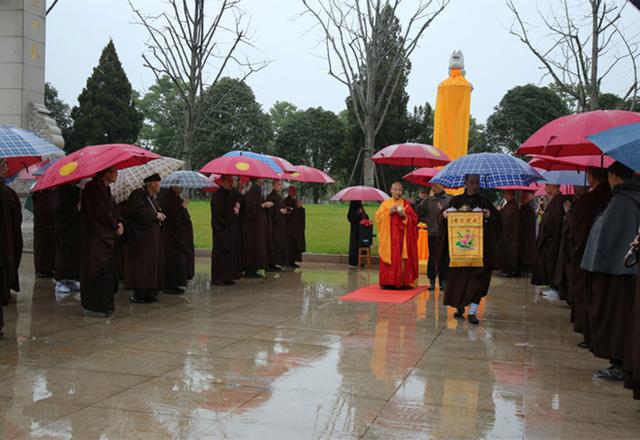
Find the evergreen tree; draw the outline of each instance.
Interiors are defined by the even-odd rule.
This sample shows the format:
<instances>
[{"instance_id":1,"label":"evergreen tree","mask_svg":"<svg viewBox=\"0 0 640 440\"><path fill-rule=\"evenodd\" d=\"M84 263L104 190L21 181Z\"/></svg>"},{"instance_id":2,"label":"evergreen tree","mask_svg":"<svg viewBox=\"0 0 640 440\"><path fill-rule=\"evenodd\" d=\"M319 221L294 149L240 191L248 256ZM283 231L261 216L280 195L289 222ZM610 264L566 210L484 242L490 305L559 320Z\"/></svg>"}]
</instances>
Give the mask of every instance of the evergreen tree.
<instances>
[{"instance_id":1,"label":"evergreen tree","mask_svg":"<svg viewBox=\"0 0 640 440\"><path fill-rule=\"evenodd\" d=\"M113 41L110 40L103 50L98 64L94 69L78 99L78 106L74 107L71 113L74 124L67 151L73 151L88 145L108 143L135 143L142 126L143 117L136 108L131 86L119 60Z\"/></svg>"},{"instance_id":2,"label":"evergreen tree","mask_svg":"<svg viewBox=\"0 0 640 440\"><path fill-rule=\"evenodd\" d=\"M70 132L72 125L72 121L70 117L70 109L68 105L59 98L57 89L47 81L45 84L45 93L44 100L45 106L50 112L51 118L55 120L58 127L61 131L66 145L69 141Z\"/></svg>"}]
</instances>

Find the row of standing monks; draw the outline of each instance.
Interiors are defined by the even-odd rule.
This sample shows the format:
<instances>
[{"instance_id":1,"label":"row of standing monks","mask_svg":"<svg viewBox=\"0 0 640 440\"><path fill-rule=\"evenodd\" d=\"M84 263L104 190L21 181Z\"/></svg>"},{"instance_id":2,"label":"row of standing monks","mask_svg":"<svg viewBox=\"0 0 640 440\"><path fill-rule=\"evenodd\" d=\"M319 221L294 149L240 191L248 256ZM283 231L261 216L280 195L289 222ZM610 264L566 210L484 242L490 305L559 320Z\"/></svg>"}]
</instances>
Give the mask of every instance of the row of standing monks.
<instances>
[{"instance_id":1,"label":"row of standing monks","mask_svg":"<svg viewBox=\"0 0 640 440\"><path fill-rule=\"evenodd\" d=\"M264 179L252 179L249 188L244 187L245 182L239 179L234 182L233 176L221 176L220 185L211 200L211 218L213 233L212 272L212 284L217 285L230 285L243 276L249 278L263 278L262 271L280 271L285 267L295 268L302 259L302 254L305 250L305 209L297 196L296 186L289 186L287 196L283 199L281 195L283 184L281 180L273 180L272 190L264 199L263 194Z\"/></svg>"},{"instance_id":2,"label":"row of standing monks","mask_svg":"<svg viewBox=\"0 0 640 440\"><path fill-rule=\"evenodd\" d=\"M589 169L586 175L590 188L575 187L575 195L569 197L561 194L557 185L547 185L548 199L538 228L531 278L532 285L545 286L542 295L566 301L571 308L570 318L574 331L583 336L578 346L591 352L597 357L607 360L611 365L594 373L594 378L624 382L625 386L633 390L634 398L640 398L640 288L638 284L637 267L625 264L625 258L640 226L640 186L633 181L634 171L617 162L607 169ZM518 213L511 201L502 209L503 231L503 254L502 267L504 275L511 275L521 270L512 263L521 260L520 252L530 252L514 246L516 235L522 232L518 219L522 220L522 210Z\"/></svg>"}]
</instances>

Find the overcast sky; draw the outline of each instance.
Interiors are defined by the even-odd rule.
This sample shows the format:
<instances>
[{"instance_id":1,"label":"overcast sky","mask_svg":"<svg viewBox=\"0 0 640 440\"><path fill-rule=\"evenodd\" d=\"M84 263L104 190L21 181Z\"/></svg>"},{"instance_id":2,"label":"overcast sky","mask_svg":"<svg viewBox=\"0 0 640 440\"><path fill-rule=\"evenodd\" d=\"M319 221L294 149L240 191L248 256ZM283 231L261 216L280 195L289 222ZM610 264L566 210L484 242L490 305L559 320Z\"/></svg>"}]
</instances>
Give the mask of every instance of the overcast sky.
<instances>
[{"instance_id":1,"label":"overcast sky","mask_svg":"<svg viewBox=\"0 0 640 440\"><path fill-rule=\"evenodd\" d=\"M535 59L522 44L507 32L512 18L503 0L453 0L427 31L411 59L413 65L408 87L411 107L428 102L434 104L438 83L447 77L448 58L454 49L461 49L465 56L467 79L474 84L470 111L479 121L485 121L506 91L516 85L530 83L547 84ZM321 106L334 111L342 111L347 88L328 75L318 32L310 30L314 23L308 17L295 18L302 11L301 0L242 0L241 5L251 19L251 28L258 52L251 53L252 58L273 60L267 68L247 80L266 111L277 100L292 102L301 108ZM144 67L141 56L147 36L144 29L134 23L134 17L127 0L61 0L47 18L47 42L46 79L57 88L63 100L74 105L104 46L112 38L129 79L135 89L143 93L154 81L152 73ZM535 22L538 7L545 10L557 0L516 0L524 16ZM608 91L620 93L631 74L629 69L617 69L604 88ZM163 8L161 0L133 0L136 6L148 13L156 13ZM640 29L640 12L628 6L625 15L625 28ZM549 43L544 35L539 33L539 44Z\"/></svg>"}]
</instances>

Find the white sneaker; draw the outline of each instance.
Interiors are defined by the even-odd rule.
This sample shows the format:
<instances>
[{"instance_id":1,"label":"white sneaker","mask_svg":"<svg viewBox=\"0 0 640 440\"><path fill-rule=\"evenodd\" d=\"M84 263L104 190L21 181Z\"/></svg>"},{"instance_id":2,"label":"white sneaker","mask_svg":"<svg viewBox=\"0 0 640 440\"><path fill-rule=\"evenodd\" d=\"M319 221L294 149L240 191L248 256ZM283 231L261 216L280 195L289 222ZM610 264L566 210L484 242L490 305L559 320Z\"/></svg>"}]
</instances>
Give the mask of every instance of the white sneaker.
<instances>
[{"instance_id":1,"label":"white sneaker","mask_svg":"<svg viewBox=\"0 0 640 440\"><path fill-rule=\"evenodd\" d=\"M555 289L550 288L542 292L542 294L545 298L550 299L559 299L559 291Z\"/></svg>"},{"instance_id":2,"label":"white sneaker","mask_svg":"<svg viewBox=\"0 0 640 440\"><path fill-rule=\"evenodd\" d=\"M55 292L57 293L66 294L71 293L71 289L63 282L59 281L57 281L55 285Z\"/></svg>"}]
</instances>

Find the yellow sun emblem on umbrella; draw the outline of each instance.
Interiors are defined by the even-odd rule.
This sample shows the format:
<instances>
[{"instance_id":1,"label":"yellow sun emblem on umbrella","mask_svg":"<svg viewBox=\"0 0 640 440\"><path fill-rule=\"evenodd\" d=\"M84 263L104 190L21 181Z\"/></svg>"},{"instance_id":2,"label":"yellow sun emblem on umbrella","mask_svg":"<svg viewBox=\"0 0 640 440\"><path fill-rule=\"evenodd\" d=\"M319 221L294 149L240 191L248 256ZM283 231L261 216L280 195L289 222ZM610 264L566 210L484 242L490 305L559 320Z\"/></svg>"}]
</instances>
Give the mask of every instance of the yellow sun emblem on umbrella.
<instances>
[{"instance_id":1,"label":"yellow sun emblem on umbrella","mask_svg":"<svg viewBox=\"0 0 640 440\"><path fill-rule=\"evenodd\" d=\"M60 168L59 173L62 176L67 176L73 173L77 169L78 165L78 163L74 161L73 161L64 165Z\"/></svg>"},{"instance_id":2,"label":"yellow sun emblem on umbrella","mask_svg":"<svg viewBox=\"0 0 640 440\"><path fill-rule=\"evenodd\" d=\"M300 175L300 173L298 172L295 172L291 173L291 176L294 177L299 177Z\"/></svg>"},{"instance_id":3,"label":"yellow sun emblem on umbrella","mask_svg":"<svg viewBox=\"0 0 640 440\"><path fill-rule=\"evenodd\" d=\"M236 169L240 171L246 171L250 169L250 164L249 164L245 162L237 162L235 165Z\"/></svg>"}]
</instances>

